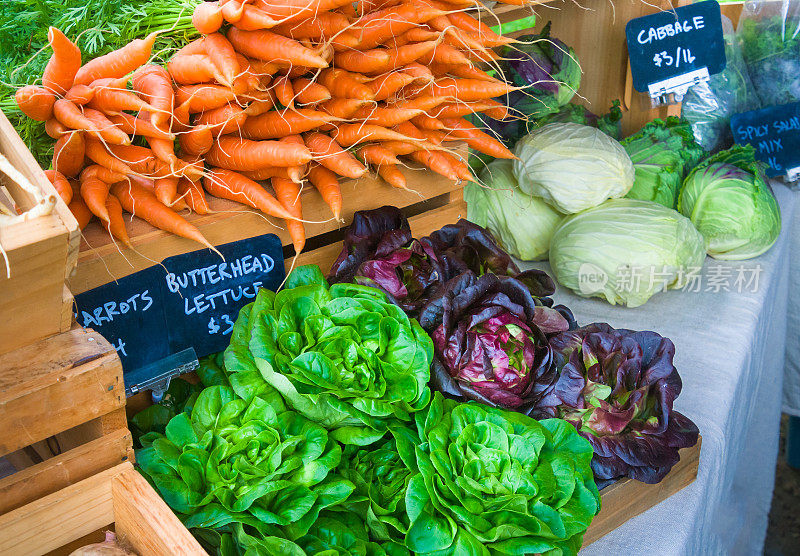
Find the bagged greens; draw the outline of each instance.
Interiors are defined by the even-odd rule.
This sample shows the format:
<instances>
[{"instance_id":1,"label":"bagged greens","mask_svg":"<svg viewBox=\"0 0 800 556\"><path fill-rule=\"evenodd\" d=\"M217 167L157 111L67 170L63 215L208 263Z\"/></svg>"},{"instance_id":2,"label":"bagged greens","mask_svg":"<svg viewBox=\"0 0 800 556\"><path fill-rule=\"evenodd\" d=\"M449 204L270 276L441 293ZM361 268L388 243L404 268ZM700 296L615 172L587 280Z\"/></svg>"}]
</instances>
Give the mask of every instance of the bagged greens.
<instances>
[{"instance_id":1,"label":"bagged greens","mask_svg":"<svg viewBox=\"0 0 800 556\"><path fill-rule=\"evenodd\" d=\"M756 161L753 146L735 146L710 157L693 170L685 180L678 201L678 210L690 219L705 238L708 254L717 259L738 260L753 258L767 251L778 238L781 228L781 213L770 186L766 179L761 163Z\"/></svg>"},{"instance_id":2,"label":"bagged greens","mask_svg":"<svg viewBox=\"0 0 800 556\"><path fill-rule=\"evenodd\" d=\"M633 165L629 156L618 142L595 128L574 123L553 123L533 131L518 142L514 150L518 158L513 164L514 173L521 190L531 195L540 197L560 212L571 214L596 206L607 199L624 196L632 188L634 177Z\"/></svg>"},{"instance_id":3,"label":"bagged greens","mask_svg":"<svg viewBox=\"0 0 800 556\"><path fill-rule=\"evenodd\" d=\"M520 190L513 172L513 163L509 160L495 160L480 175L480 184L473 182L467 183L464 188L464 196L468 209L467 216L469 220L490 231L510 254L522 260L538 260L546 258L552 235L564 216L539 198L528 195Z\"/></svg>"},{"instance_id":4,"label":"bagged greens","mask_svg":"<svg viewBox=\"0 0 800 556\"><path fill-rule=\"evenodd\" d=\"M572 216L565 220L556 231L551 242L550 264L559 283L584 297L602 297L612 304L623 304L633 308L642 305L655 293L670 287L677 288L684 285L689 273L702 267L705 256L705 245L703 237L689 220L676 211L654 202L631 199L612 199L596 207Z\"/></svg>"},{"instance_id":5,"label":"bagged greens","mask_svg":"<svg viewBox=\"0 0 800 556\"><path fill-rule=\"evenodd\" d=\"M702 148L695 142L691 127L686 121L676 117L669 117L665 120L657 119L648 123L638 132L622 140L621 144L630 157L634 165L635 177L633 186L625 197L653 201L674 209L683 179L705 154Z\"/></svg>"}]
</instances>

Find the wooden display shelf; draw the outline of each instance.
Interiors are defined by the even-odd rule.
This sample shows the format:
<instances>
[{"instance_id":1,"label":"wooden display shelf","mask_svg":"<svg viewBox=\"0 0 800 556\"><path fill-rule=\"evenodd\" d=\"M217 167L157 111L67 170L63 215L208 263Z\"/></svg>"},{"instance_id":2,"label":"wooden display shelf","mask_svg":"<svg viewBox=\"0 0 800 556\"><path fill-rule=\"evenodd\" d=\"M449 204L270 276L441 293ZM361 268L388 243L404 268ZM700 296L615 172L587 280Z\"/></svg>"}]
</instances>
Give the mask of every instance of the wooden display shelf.
<instances>
[{"instance_id":1,"label":"wooden display shelf","mask_svg":"<svg viewBox=\"0 0 800 556\"><path fill-rule=\"evenodd\" d=\"M0 355L49 335L68 330L71 322L72 296L65 289L65 279L74 267L77 259L80 235L76 221L6 117L0 111L0 153L34 185L40 188L43 193L57 197L56 206L51 214L12 224L0 224L0 246L8 256L8 264L0 257ZM33 197L0 172L0 202L12 209L27 210L33 206Z\"/></svg>"},{"instance_id":2,"label":"wooden display shelf","mask_svg":"<svg viewBox=\"0 0 800 556\"><path fill-rule=\"evenodd\" d=\"M97 531L112 526L118 537L129 545L141 556L188 556L207 554L166 504L129 462L125 462L0 516L0 554L19 556L38 556L58 549L81 538L85 544L102 541L102 530L99 538L86 537ZM73 544L70 549L78 548Z\"/></svg>"},{"instance_id":3,"label":"wooden display shelf","mask_svg":"<svg viewBox=\"0 0 800 556\"><path fill-rule=\"evenodd\" d=\"M696 446L679 450L680 460L659 484L648 484L625 478L601 490L601 511L593 520L584 537L583 546L587 546L619 527L630 519L646 511L679 491L693 482L697 476L702 440L700 437Z\"/></svg>"},{"instance_id":4,"label":"wooden display shelf","mask_svg":"<svg viewBox=\"0 0 800 556\"><path fill-rule=\"evenodd\" d=\"M125 416L125 398L121 363L113 347L99 334L87 329L74 329L0 356L0 444L0 455L7 458L19 471L0 480L0 513L11 510L133 457L132 442Z\"/></svg>"}]
</instances>

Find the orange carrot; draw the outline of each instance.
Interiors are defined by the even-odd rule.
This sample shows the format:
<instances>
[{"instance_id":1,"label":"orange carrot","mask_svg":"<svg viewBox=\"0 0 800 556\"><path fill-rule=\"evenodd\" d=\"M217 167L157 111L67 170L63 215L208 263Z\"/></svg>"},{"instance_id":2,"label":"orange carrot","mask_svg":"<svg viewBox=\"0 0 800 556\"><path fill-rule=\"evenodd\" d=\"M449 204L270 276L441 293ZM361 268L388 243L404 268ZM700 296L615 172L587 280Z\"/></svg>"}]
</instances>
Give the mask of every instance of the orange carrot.
<instances>
[{"instance_id":1,"label":"orange carrot","mask_svg":"<svg viewBox=\"0 0 800 556\"><path fill-rule=\"evenodd\" d=\"M411 119L424 113L424 111L419 109L411 109L391 107L363 107L352 116L369 124L380 125L386 127L390 127Z\"/></svg>"},{"instance_id":2,"label":"orange carrot","mask_svg":"<svg viewBox=\"0 0 800 556\"><path fill-rule=\"evenodd\" d=\"M85 105L93 99L95 94L95 89L87 85L75 85L63 97L77 105Z\"/></svg>"},{"instance_id":3,"label":"orange carrot","mask_svg":"<svg viewBox=\"0 0 800 556\"><path fill-rule=\"evenodd\" d=\"M207 126L215 136L223 134L238 133L247 118L247 114L238 106L230 103L224 106L204 112L198 115L195 120L195 125Z\"/></svg>"},{"instance_id":4,"label":"orange carrot","mask_svg":"<svg viewBox=\"0 0 800 556\"><path fill-rule=\"evenodd\" d=\"M122 206L126 211L143 219L155 227L198 242L214 250L216 249L210 244L196 227L189 223L175 212L158 201L154 194L137 184L121 182L111 185L111 191L119 200Z\"/></svg>"},{"instance_id":5,"label":"orange carrot","mask_svg":"<svg viewBox=\"0 0 800 556\"><path fill-rule=\"evenodd\" d=\"M497 97L508 93L516 89L515 87L501 82L492 83L482 80L466 79L442 78L433 83L429 87L429 93L435 96L448 96L461 101L477 101Z\"/></svg>"},{"instance_id":6,"label":"orange carrot","mask_svg":"<svg viewBox=\"0 0 800 556\"><path fill-rule=\"evenodd\" d=\"M389 71L415 62L434 52L440 45L438 41L427 41L419 43L414 43L386 50L389 56L389 60L387 64L376 69L370 69L365 71L372 72L378 72Z\"/></svg>"},{"instance_id":7,"label":"orange carrot","mask_svg":"<svg viewBox=\"0 0 800 556\"><path fill-rule=\"evenodd\" d=\"M375 100L386 100L407 85L414 81L414 77L402 72L392 71L369 82L367 85L374 93Z\"/></svg>"},{"instance_id":8,"label":"orange carrot","mask_svg":"<svg viewBox=\"0 0 800 556\"><path fill-rule=\"evenodd\" d=\"M448 159L441 152L420 150L407 155L414 160L422 164L431 170L445 177L454 181L458 181L459 177L451 165Z\"/></svg>"},{"instance_id":9,"label":"orange carrot","mask_svg":"<svg viewBox=\"0 0 800 556\"><path fill-rule=\"evenodd\" d=\"M402 172L398 169L397 165L389 164L383 164L377 167L377 171L380 177L390 185L393 187L401 189L407 189L407 183L405 177Z\"/></svg>"},{"instance_id":10,"label":"orange carrot","mask_svg":"<svg viewBox=\"0 0 800 556\"><path fill-rule=\"evenodd\" d=\"M384 164L392 165L399 164L400 162L392 151L377 144L365 145L358 148L357 152L359 156L364 162L377 167Z\"/></svg>"},{"instance_id":11,"label":"orange carrot","mask_svg":"<svg viewBox=\"0 0 800 556\"><path fill-rule=\"evenodd\" d=\"M491 136L476 128L470 123L464 119L450 118L446 118L442 120L446 127L451 130L451 135L466 142L470 147L483 153L498 158L512 159L516 158L514 154L498 140Z\"/></svg>"},{"instance_id":12,"label":"orange carrot","mask_svg":"<svg viewBox=\"0 0 800 556\"><path fill-rule=\"evenodd\" d=\"M303 46L295 40L265 30L243 31L233 27L229 31L227 37L237 51L248 57L260 59L266 61L280 61L312 68L327 68L327 62L312 50Z\"/></svg>"},{"instance_id":13,"label":"orange carrot","mask_svg":"<svg viewBox=\"0 0 800 556\"><path fill-rule=\"evenodd\" d=\"M448 44L439 44L435 49L419 58L419 61L424 64L429 65L434 63L439 64L443 64L451 66L471 66L471 61L465 54L456 48Z\"/></svg>"},{"instance_id":14,"label":"orange carrot","mask_svg":"<svg viewBox=\"0 0 800 556\"><path fill-rule=\"evenodd\" d=\"M498 80L494 78L484 71L474 66L465 64L445 64L437 63L430 66L431 70L438 76L443 76L447 74L451 76L460 78L481 80L497 84Z\"/></svg>"},{"instance_id":15,"label":"orange carrot","mask_svg":"<svg viewBox=\"0 0 800 556\"><path fill-rule=\"evenodd\" d=\"M235 201L242 203L257 209L266 214L280 218L290 220L294 217L281 203L260 185L252 180L234 171L213 167L203 181L204 189L213 196Z\"/></svg>"},{"instance_id":16,"label":"orange carrot","mask_svg":"<svg viewBox=\"0 0 800 556\"><path fill-rule=\"evenodd\" d=\"M126 145L130 144L130 137L123 131L119 128L100 111L90 108L84 108L83 113L84 117L93 123L97 130L97 135L108 143L116 145Z\"/></svg>"},{"instance_id":17,"label":"orange carrot","mask_svg":"<svg viewBox=\"0 0 800 556\"><path fill-rule=\"evenodd\" d=\"M18 89L15 94L15 99L19 108L25 115L34 120L39 121L45 121L52 118L53 114L53 106L56 101L55 95L47 89L32 85L28 85Z\"/></svg>"},{"instance_id":18,"label":"orange carrot","mask_svg":"<svg viewBox=\"0 0 800 556\"><path fill-rule=\"evenodd\" d=\"M240 65L233 47L226 37L219 33L212 33L204 37L205 50L211 61L218 70L224 79L220 82L228 86L232 84L234 79L241 71Z\"/></svg>"},{"instance_id":19,"label":"orange carrot","mask_svg":"<svg viewBox=\"0 0 800 556\"><path fill-rule=\"evenodd\" d=\"M78 130L85 130L99 134L100 131L95 124L82 113L78 107L71 102L65 99L58 99L53 106L53 115L58 121L68 128Z\"/></svg>"},{"instance_id":20,"label":"orange carrot","mask_svg":"<svg viewBox=\"0 0 800 556\"><path fill-rule=\"evenodd\" d=\"M294 93L290 80L285 76L281 76L273 82L273 85L275 96L280 103L285 107L293 107Z\"/></svg>"},{"instance_id":21,"label":"orange carrot","mask_svg":"<svg viewBox=\"0 0 800 556\"><path fill-rule=\"evenodd\" d=\"M104 145L95 139L90 139L86 141L85 150L86 156L96 164L107 168L112 171L126 175L133 173L133 169L127 164L114 155L110 154Z\"/></svg>"},{"instance_id":22,"label":"orange carrot","mask_svg":"<svg viewBox=\"0 0 800 556\"><path fill-rule=\"evenodd\" d=\"M80 179L80 194L90 211L96 216L105 222L109 222L109 216L106 207L106 200L109 190L109 184L100 179L97 175L97 166L89 166L81 172Z\"/></svg>"},{"instance_id":23,"label":"orange carrot","mask_svg":"<svg viewBox=\"0 0 800 556\"><path fill-rule=\"evenodd\" d=\"M73 192L71 187L65 176L57 171L52 169L50 170L45 170L45 175L54 187L56 191L65 203L69 204L72 199Z\"/></svg>"},{"instance_id":24,"label":"orange carrot","mask_svg":"<svg viewBox=\"0 0 800 556\"><path fill-rule=\"evenodd\" d=\"M317 163L339 175L355 179L363 176L368 171L353 155L342 149L340 145L333 139L328 136L321 133L311 133L306 136L306 144L311 152L314 159Z\"/></svg>"},{"instance_id":25,"label":"orange carrot","mask_svg":"<svg viewBox=\"0 0 800 556\"><path fill-rule=\"evenodd\" d=\"M195 213L203 215L208 214L211 210L208 205L203 189L199 182L196 182L184 177L180 177L178 184L178 195L184 199L190 209Z\"/></svg>"},{"instance_id":26,"label":"orange carrot","mask_svg":"<svg viewBox=\"0 0 800 556\"><path fill-rule=\"evenodd\" d=\"M273 28L273 32L296 39L313 39L317 41L323 41L332 37L347 28L350 23L347 17L339 13L331 12L322 12L313 16L297 21L290 21L279 25Z\"/></svg>"},{"instance_id":27,"label":"orange carrot","mask_svg":"<svg viewBox=\"0 0 800 556\"><path fill-rule=\"evenodd\" d=\"M378 141L413 141L413 139L396 131L381 126L365 124L341 124L331 134L341 146L352 146L360 143Z\"/></svg>"},{"instance_id":28,"label":"orange carrot","mask_svg":"<svg viewBox=\"0 0 800 556\"><path fill-rule=\"evenodd\" d=\"M157 199L166 206L172 206L177 196L179 178L176 176L169 176L165 177L157 178L154 181L154 192Z\"/></svg>"},{"instance_id":29,"label":"orange carrot","mask_svg":"<svg viewBox=\"0 0 800 556\"><path fill-rule=\"evenodd\" d=\"M80 230L83 230L88 224L94 216L80 196L79 185L72 183L73 194L72 195L72 199L68 206L69 209L78 222L78 226Z\"/></svg>"},{"instance_id":30,"label":"orange carrot","mask_svg":"<svg viewBox=\"0 0 800 556\"><path fill-rule=\"evenodd\" d=\"M219 30L223 22L222 10L218 2L202 2L193 9L192 22L196 30L203 34L213 33Z\"/></svg>"},{"instance_id":31,"label":"orange carrot","mask_svg":"<svg viewBox=\"0 0 800 556\"><path fill-rule=\"evenodd\" d=\"M419 109L427 112L448 101L448 97L426 96L422 96L420 97L414 98L397 102L392 105L399 108L412 109Z\"/></svg>"},{"instance_id":32,"label":"orange carrot","mask_svg":"<svg viewBox=\"0 0 800 556\"><path fill-rule=\"evenodd\" d=\"M269 29L275 26L278 22L263 10L251 5L246 4L242 6L242 13L240 18L236 25L237 28L245 31L252 31L264 29Z\"/></svg>"},{"instance_id":33,"label":"orange carrot","mask_svg":"<svg viewBox=\"0 0 800 556\"><path fill-rule=\"evenodd\" d=\"M323 86L315 82L305 78L298 78L293 80L292 84L297 102L302 105L315 104L331 99L331 93Z\"/></svg>"},{"instance_id":34,"label":"orange carrot","mask_svg":"<svg viewBox=\"0 0 800 556\"><path fill-rule=\"evenodd\" d=\"M334 62L337 67L352 72L370 73L384 71L390 67L391 57L386 49L378 48L364 51L352 50L337 53L334 57Z\"/></svg>"},{"instance_id":35,"label":"orange carrot","mask_svg":"<svg viewBox=\"0 0 800 556\"><path fill-rule=\"evenodd\" d=\"M316 80L329 90L334 97L341 98L350 98L362 100L374 100L376 94L367 86L355 79L351 73L340 69L328 69L321 72Z\"/></svg>"},{"instance_id":36,"label":"orange carrot","mask_svg":"<svg viewBox=\"0 0 800 556\"><path fill-rule=\"evenodd\" d=\"M484 100L468 103L463 102L449 103L444 103L430 110L429 115L434 118L457 118L503 106L501 103L491 100Z\"/></svg>"},{"instance_id":37,"label":"orange carrot","mask_svg":"<svg viewBox=\"0 0 800 556\"><path fill-rule=\"evenodd\" d=\"M135 39L120 49L94 59L90 61L80 68L75 76L74 83L88 85L97 79L108 78L120 78L132 72L146 63L151 55L152 48L158 33L154 31L144 39Z\"/></svg>"},{"instance_id":38,"label":"orange carrot","mask_svg":"<svg viewBox=\"0 0 800 556\"><path fill-rule=\"evenodd\" d=\"M276 141L253 141L231 136L220 136L206 155L207 161L214 166L234 170L252 171L271 166L294 166L310 162L312 158L310 151L304 146L284 143Z\"/></svg>"},{"instance_id":39,"label":"orange carrot","mask_svg":"<svg viewBox=\"0 0 800 556\"><path fill-rule=\"evenodd\" d=\"M56 141L55 145L52 165L53 169L70 178L77 176L84 166L85 146L84 134L78 130L63 136Z\"/></svg>"},{"instance_id":40,"label":"orange carrot","mask_svg":"<svg viewBox=\"0 0 800 556\"><path fill-rule=\"evenodd\" d=\"M242 126L242 136L249 139L271 139L283 137L287 135L305 132L336 120L337 118L323 112L307 109L286 110L280 111L272 111L253 117L247 117Z\"/></svg>"},{"instance_id":41,"label":"orange carrot","mask_svg":"<svg viewBox=\"0 0 800 556\"><path fill-rule=\"evenodd\" d=\"M323 111L337 118L348 119L359 110L363 106L371 104L371 101L358 99L340 98L334 98L320 104L319 108Z\"/></svg>"},{"instance_id":42,"label":"orange carrot","mask_svg":"<svg viewBox=\"0 0 800 556\"><path fill-rule=\"evenodd\" d=\"M444 14L445 12L427 5L422 5L415 3L406 3L396 7L390 7L372 12L363 16L359 21L360 27L358 31L362 48L371 48L401 34L430 19Z\"/></svg>"},{"instance_id":43,"label":"orange carrot","mask_svg":"<svg viewBox=\"0 0 800 556\"><path fill-rule=\"evenodd\" d=\"M214 137L210 128L205 126L200 126L192 128L189 132L181 133L178 137L179 142L182 152L191 155L200 155L204 154L210 150L214 141Z\"/></svg>"},{"instance_id":44,"label":"orange carrot","mask_svg":"<svg viewBox=\"0 0 800 556\"><path fill-rule=\"evenodd\" d=\"M265 180L274 177L281 177L287 179L291 179L289 175L289 169L292 167L267 167L253 171L243 171L237 172L252 180L258 180L256 181Z\"/></svg>"},{"instance_id":45,"label":"orange carrot","mask_svg":"<svg viewBox=\"0 0 800 556\"><path fill-rule=\"evenodd\" d=\"M119 112L112 114L108 114L106 118L123 132L129 135L145 137L152 137L165 140L174 140L174 135L156 127L148 120L136 117L125 112Z\"/></svg>"},{"instance_id":46,"label":"orange carrot","mask_svg":"<svg viewBox=\"0 0 800 556\"><path fill-rule=\"evenodd\" d=\"M151 114L151 123L157 128L164 130L169 129L169 120L174 108L174 95L171 77L163 67L151 64L141 67L133 76L132 81L133 89L154 109Z\"/></svg>"},{"instance_id":47,"label":"orange carrot","mask_svg":"<svg viewBox=\"0 0 800 556\"><path fill-rule=\"evenodd\" d=\"M267 100L250 102L244 110L245 113L248 117L253 116L257 116L270 111L275 106L274 100L270 99Z\"/></svg>"},{"instance_id":48,"label":"orange carrot","mask_svg":"<svg viewBox=\"0 0 800 556\"><path fill-rule=\"evenodd\" d=\"M287 174L289 178L296 183L302 183L302 177L306 174L307 164L302 164L304 165L291 166L287 168ZM295 144L305 146L305 142L301 136L297 134L293 134L280 139L281 142Z\"/></svg>"},{"instance_id":49,"label":"orange carrot","mask_svg":"<svg viewBox=\"0 0 800 556\"><path fill-rule=\"evenodd\" d=\"M184 85L176 87L175 96L175 100L178 105L185 108L189 113L196 113L221 107L236 100L236 96L230 89L218 85L206 84L199 85Z\"/></svg>"},{"instance_id":50,"label":"orange carrot","mask_svg":"<svg viewBox=\"0 0 800 556\"><path fill-rule=\"evenodd\" d=\"M192 54L194 55L187 55L175 56L171 58L167 65L167 69L175 82L179 84L186 85L205 83L209 83L215 80L222 83L225 79L207 55Z\"/></svg>"},{"instance_id":51,"label":"orange carrot","mask_svg":"<svg viewBox=\"0 0 800 556\"><path fill-rule=\"evenodd\" d=\"M71 130L62 124L55 118L49 118L45 123L45 130L48 136L54 139L59 139L63 136L70 133L79 133L79 132Z\"/></svg>"},{"instance_id":52,"label":"orange carrot","mask_svg":"<svg viewBox=\"0 0 800 556\"><path fill-rule=\"evenodd\" d=\"M498 34L493 31L491 27L472 17L465 13L455 11L447 14L447 19L454 25L463 31L467 32L473 37L480 41L486 47L495 47L513 43L515 40Z\"/></svg>"},{"instance_id":53,"label":"orange carrot","mask_svg":"<svg viewBox=\"0 0 800 556\"><path fill-rule=\"evenodd\" d=\"M410 64L405 65L402 69L403 73L410 75L415 78L415 82L425 84L432 82L435 78L430 69L423 65L415 62Z\"/></svg>"},{"instance_id":54,"label":"orange carrot","mask_svg":"<svg viewBox=\"0 0 800 556\"><path fill-rule=\"evenodd\" d=\"M474 178L471 173L468 164L461 158L457 157L450 153L444 152L438 152L447 160L459 179L469 181L474 181Z\"/></svg>"},{"instance_id":55,"label":"orange carrot","mask_svg":"<svg viewBox=\"0 0 800 556\"><path fill-rule=\"evenodd\" d=\"M290 180L276 177L270 179L277 198L277 199L294 218L298 219L302 219L301 192L301 187ZM296 254L301 253L305 245L305 231L303 223L296 220L287 220L286 225L292 240L294 249Z\"/></svg>"},{"instance_id":56,"label":"orange carrot","mask_svg":"<svg viewBox=\"0 0 800 556\"><path fill-rule=\"evenodd\" d=\"M81 50L65 36L61 31L54 27L50 27L48 31L48 42L54 51L42 75L42 83L44 88L58 95L63 95L72 87L81 66Z\"/></svg>"},{"instance_id":57,"label":"orange carrot","mask_svg":"<svg viewBox=\"0 0 800 556\"><path fill-rule=\"evenodd\" d=\"M169 165L172 170L179 163L174 151L174 144L173 140L167 140L150 137L146 137L146 140L156 158Z\"/></svg>"},{"instance_id":58,"label":"orange carrot","mask_svg":"<svg viewBox=\"0 0 800 556\"><path fill-rule=\"evenodd\" d=\"M109 194L106 199L106 210L110 220L106 223L106 227L110 234L121 241L126 247L133 248L125 226L122 207L119 200L113 195Z\"/></svg>"},{"instance_id":59,"label":"orange carrot","mask_svg":"<svg viewBox=\"0 0 800 556\"><path fill-rule=\"evenodd\" d=\"M310 167L309 174L309 180L318 191L326 203L330 207L335 219L339 221L342 207L342 200L341 191L337 175L326 167L318 164L314 164Z\"/></svg>"},{"instance_id":60,"label":"orange carrot","mask_svg":"<svg viewBox=\"0 0 800 556\"><path fill-rule=\"evenodd\" d=\"M396 155L407 155L423 148L417 144L406 142L408 141L383 141L379 145Z\"/></svg>"},{"instance_id":61,"label":"orange carrot","mask_svg":"<svg viewBox=\"0 0 800 556\"><path fill-rule=\"evenodd\" d=\"M408 30L394 39L394 46L401 46L415 42L422 42L426 41L437 40L441 37L441 33L434 32L425 27L416 27Z\"/></svg>"},{"instance_id":62,"label":"orange carrot","mask_svg":"<svg viewBox=\"0 0 800 556\"><path fill-rule=\"evenodd\" d=\"M439 130L435 130L425 129L420 128L421 133L432 143L439 145L443 143L446 140L448 140L448 134L444 132Z\"/></svg>"},{"instance_id":63,"label":"orange carrot","mask_svg":"<svg viewBox=\"0 0 800 556\"><path fill-rule=\"evenodd\" d=\"M411 122L417 127L422 130L441 130L445 128L445 124L436 118L422 114L412 119Z\"/></svg>"}]
</instances>

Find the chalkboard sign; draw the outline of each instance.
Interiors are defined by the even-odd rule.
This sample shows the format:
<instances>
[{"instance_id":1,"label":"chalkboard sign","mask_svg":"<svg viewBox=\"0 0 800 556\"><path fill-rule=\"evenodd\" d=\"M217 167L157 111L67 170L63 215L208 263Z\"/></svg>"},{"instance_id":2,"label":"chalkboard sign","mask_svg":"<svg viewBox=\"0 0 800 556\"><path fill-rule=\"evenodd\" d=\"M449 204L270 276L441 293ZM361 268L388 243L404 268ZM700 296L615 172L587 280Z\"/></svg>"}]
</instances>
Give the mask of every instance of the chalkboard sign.
<instances>
[{"instance_id":1,"label":"chalkboard sign","mask_svg":"<svg viewBox=\"0 0 800 556\"><path fill-rule=\"evenodd\" d=\"M260 288L277 289L285 277L281 241L272 233L218 246L223 258L207 249L170 257L151 267L76 296L75 314L78 323L98 331L115 346L122 362L128 391L137 386L129 383L135 375L137 381L146 381L140 370L146 367L162 375L170 369L162 369L157 363L192 347L199 358L222 350L229 344L231 331L241 308L252 301Z\"/></svg>"},{"instance_id":2,"label":"chalkboard sign","mask_svg":"<svg viewBox=\"0 0 800 556\"><path fill-rule=\"evenodd\" d=\"M630 20L626 26L626 36L634 88L641 92L650 92L650 85L661 84L688 74L691 78L712 75L724 70L726 62L719 2L708 0Z\"/></svg>"},{"instance_id":3,"label":"chalkboard sign","mask_svg":"<svg viewBox=\"0 0 800 556\"><path fill-rule=\"evenodd\" d=\"M125 369L135 369L168 356L170 351L163 305L161 282L155 267L154 266L76 296L75 301L76 320L82 327L89 327L100 333L115 347Z\"/></svg>"},{"instance_id":4,"label":"chalkboard sign","mask_svg":"<svg viewBox=\"0 0 800 556\"><path fill-rule=\"evenodd\" d=\"M240 309L254 299L260 288L275 290L279 287L285 276L281 243L277 236L270 234L226 244L218 247L225 260L209 250L173 256L162 261L165 268L158 267L162 277L164 308L169 326L169 338L170 350L174 353L193 346L199 358L223 350L229 344L231 331Z\"/></svg>"},{"instance_id":5,"label":"chalkboard sign","mask_svg":"<svg viewBox=\"0 0 800 556\"><path fill-rule=\"evenodd\" d=\"M800 168L800 102L799 102L736 114L731 119L731 127L735 141L740 145L751 144L756 150L756 157L768 165L767 175L771 177L781 176Z\"/></svg>"}]
</instances>

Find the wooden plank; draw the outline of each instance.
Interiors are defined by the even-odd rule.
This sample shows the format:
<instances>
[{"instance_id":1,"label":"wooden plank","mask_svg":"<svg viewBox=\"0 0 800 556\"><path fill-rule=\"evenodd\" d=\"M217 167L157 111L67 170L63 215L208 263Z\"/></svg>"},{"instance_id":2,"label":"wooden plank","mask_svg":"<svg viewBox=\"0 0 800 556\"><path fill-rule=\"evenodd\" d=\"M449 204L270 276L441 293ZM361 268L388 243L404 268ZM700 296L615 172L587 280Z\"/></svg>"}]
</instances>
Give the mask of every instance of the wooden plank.
<instances>
[{"instance_id":1,"label":"wooden plank","mask_svg":"<svg viewBox=\"0 0 800 556\"><path fill-rule=\"evenodd\" d=\"M70 289L75 295L150 266L166 257L195 250L201 247L196 243L154 228L137 217L128 223L128 230L137 253L125 248L120 248L109 239L107 232L96 223L90 224L84 231L85 241L82 245L76 272L68 281ZM318 223L305 225L308 239L349 225L354 211L380 207L387 204L403 207L459 189L460 185L439 175L416 168L407 168L402 170L408 179L408 191L396 189L371 176L343 182L341 186L343 200L342 223L332 220L329 208L313 188L305 187L302 196L304 219ZM292 245L287 230L276 227L276 222L240 204L209 196L209 205L216 212L208 215L188 215L187 220L196 225L212 244L218 245L266 233L276 233L284 245Z\"/></svg>"},{"instance_id":2,"label":"wooden plank","mask_svg":"<svg viewBox=\"0 0 800 556\"><path fill-rule=\"evenodd\" d=\"M112 493L117 534L132 546L140 556L186 556L207 554L166 504L141 475L129 466L112 479Z\"/></svg>"},{"instance_id":3,"label":"wooden plank","mask_svg":"<svg viewBox=\"0 0 800 556\"><path fill-rule=\"evenodd\" d=\"M77 329L68 331L0 356L0 430L5 431L0 440L0 456L106 414L125 405L121 363L113 347L97 333L87 329Z\"/></svg>"},{"instance_id":4,"label":"wooden plank","mask_svg":"<svg viewBox=\"0 0 800 556\"><path fill-rule=\"evenodd\" d=\"M694 447L680 449L680 460L660 483L652 485L625 478L601 490L602 505L600 513L593 520L584 537L583 546L587 546L617 528L630 519L644 512L690 484L696 479L702 442L702 437Z\"/></svg>"},{"instance_id":5,"label":"wooden plank","mask_svg":"<svg viewBox=\"0 0 800 556\"><path fill-rule=\"evenodd\" d=\"M115 466L133 457L132 437L128 429L118 429L106 435L15 473L0 480L0 514L6 513L33 501L91 476L101 471Z\"/></svg>"},{"instance_id":6,"label":"wooden plank","mask_svg":"<svg viewBox=\"0 0 800 556\"><path fill-rule=\"evenodd\" d=\"M114 521L114 509L112 501L112 478L120 472L120 465L97 474L40 499L0 516L0 554L7 554L17 556L38 556L46 553L109 524ZM130 463L123 464L132 468Z\"/></svg>"}]
</instances>

